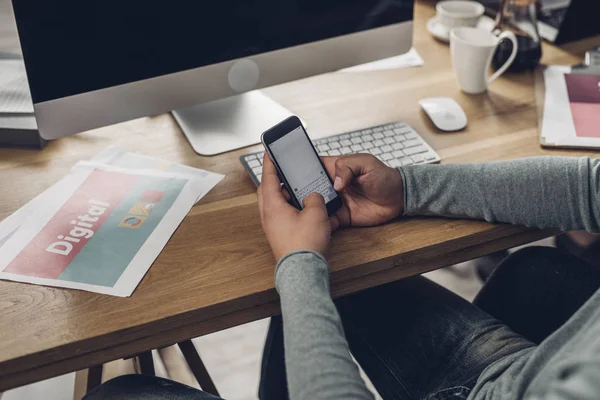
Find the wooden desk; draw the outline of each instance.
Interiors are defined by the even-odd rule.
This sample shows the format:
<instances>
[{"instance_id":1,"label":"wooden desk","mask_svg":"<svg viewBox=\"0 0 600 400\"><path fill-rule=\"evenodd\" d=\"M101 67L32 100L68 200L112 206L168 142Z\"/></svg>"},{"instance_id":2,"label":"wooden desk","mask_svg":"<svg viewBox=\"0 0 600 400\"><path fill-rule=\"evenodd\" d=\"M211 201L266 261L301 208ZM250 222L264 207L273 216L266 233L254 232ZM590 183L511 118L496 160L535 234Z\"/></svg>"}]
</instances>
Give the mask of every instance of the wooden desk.
<instances>
[{"instance_id":1,"label":"wooden desk","mask_svg":"<svg viewBox=\"0 0 600 400\"><path fill-rule=\"evenodd\" d=\"M251 148L215 157L196 156L169 115L159 115L93 131L52 142L44 151L0 150L0 218L4 218L63 176L79 160L88 159L110 144L172 161L227 174L225 179L190 212L130 299L125 299L77 291L0 281L0 391L24 384L191 338L275 314L279 306L273 280L274 261L260 227L254 187L237 158ZM265 90L269 95L303 117L315 137L402 119L415 127L441 155L444 163L496 160L544 154L593 154L582 152L543 151L539 145L531 74L507 76L493 84L489 93L472 97L459 92L450 66L448 46L434 41L425 30L425 22L433 13L432 4L421 2L416 7L415 46L425 60L425 67L390 71L329 74ZM379 227L341 231L334 236L329 256L333 294L339 296L549 236L551 232L475 221L423 218L411 218ZM469 119L468 129L460 133L438 134L416 104L419 99L430 96L453 96L465 109ZM574 64L587 48L600 44L600 37L559 48L544 46L544 62Z\"/></svg>"}]
</instances>

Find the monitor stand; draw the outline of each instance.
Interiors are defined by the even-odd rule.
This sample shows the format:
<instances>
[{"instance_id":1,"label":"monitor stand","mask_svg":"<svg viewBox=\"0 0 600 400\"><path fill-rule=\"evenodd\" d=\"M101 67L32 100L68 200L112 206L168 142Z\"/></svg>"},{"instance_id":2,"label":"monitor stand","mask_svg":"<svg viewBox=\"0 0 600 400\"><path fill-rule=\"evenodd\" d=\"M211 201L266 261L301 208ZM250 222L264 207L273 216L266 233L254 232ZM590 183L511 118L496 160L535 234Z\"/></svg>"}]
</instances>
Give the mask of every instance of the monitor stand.
<instances>
[{"instance_id":1,"label":"monitor stand","mask_svg":"<svg viewBox=\"0 0 600 400\"><path fill-rule=\"evenodd\" d=\"M246 93L173 111L172 114L196 153L207 156L218 154L256 144L260 142L260 134L293 114L291 112L259 91L255 90Z\"/></svg>"}]
</instances>

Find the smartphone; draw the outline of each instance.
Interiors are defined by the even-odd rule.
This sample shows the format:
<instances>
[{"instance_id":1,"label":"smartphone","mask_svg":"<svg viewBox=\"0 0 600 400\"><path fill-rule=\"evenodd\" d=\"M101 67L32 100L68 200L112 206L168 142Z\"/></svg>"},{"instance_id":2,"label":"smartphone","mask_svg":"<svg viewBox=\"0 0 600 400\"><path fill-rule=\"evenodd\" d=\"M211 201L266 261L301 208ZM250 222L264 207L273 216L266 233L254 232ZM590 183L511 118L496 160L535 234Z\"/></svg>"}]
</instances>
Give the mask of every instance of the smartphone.
<instances>
[{"instance_id":1,"label":"smartphone","mask_svg":"<svg viewBox=\"0 0 600 400\"><path fill-rule=\"evenodd\" d=\"M267 153L275 165L281 180L289 192L293 204L299 209L303 209L303 199L314 191L323 195L329 215L335 213L343 204L340 197L333 187L332 181L298 117L292 116L263 133L261 139Z\"/></svg>"}]
</instances>

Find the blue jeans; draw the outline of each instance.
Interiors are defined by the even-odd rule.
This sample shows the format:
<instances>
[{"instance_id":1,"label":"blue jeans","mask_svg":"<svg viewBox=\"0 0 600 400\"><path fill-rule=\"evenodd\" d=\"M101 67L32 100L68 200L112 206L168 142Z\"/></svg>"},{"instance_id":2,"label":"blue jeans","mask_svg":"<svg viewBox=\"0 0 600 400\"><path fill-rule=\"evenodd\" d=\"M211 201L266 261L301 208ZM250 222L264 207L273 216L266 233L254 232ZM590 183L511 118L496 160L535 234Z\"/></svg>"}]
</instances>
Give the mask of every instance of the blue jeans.
<instances>
[{"instance_id":1,"label":"blue jeans","mask_svg":"<svg viewBox=\"0 0 600 400\"><path fill-rule=\"evenodd\" d=\"M553 248L529 247L515 253L501 263L480 292L473 305L444 288L422 277L415 277L391 283L338 299L336 303L351 351L384 400L415 399L442 400L467 398L478 378L485 368L501 358L527 348L533 347L559 327L600 287L600 270L573 256ZM281 317L273 317L265 346L259 395L260 400L288 399L283 349L283 333Z\"/></svg>"}]
</instances>

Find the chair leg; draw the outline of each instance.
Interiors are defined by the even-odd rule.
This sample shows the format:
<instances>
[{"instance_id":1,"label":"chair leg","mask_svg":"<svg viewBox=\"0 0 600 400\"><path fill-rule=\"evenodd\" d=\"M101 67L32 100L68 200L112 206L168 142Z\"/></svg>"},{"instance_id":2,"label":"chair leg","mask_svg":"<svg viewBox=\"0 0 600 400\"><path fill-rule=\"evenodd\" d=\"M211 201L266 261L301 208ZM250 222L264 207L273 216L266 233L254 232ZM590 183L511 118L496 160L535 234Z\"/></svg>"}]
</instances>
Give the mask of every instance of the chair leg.
<instances>
[{"instance_id":1,"label":"chair leg","mask_svg":"<svg viewBox=\"0 0 600 400\"><path fill-rule=\"evenodd\" d=\"M138 361L141 374L155 376L155 370L154 363L151 350L137 355L136 357Z\"/></svg>"},{"instance_id":2,"label":"chair leg","mask_svg":"<svg viewBox=\"0 0 600 400\"><path fill-rule=\"evenodd\" d=\"M102 381L102 377L103 365L101 364L99 365L93 366L88 369L88 374L86 388L86 393L95 388L101 385Z\"/></svg>"},{"instance_id":3,"label":"chair leg","mask_svg":"<svg viewBox=\"0 0 600 400\"><path fill-rule=\"evenodd\" d=\"M188 340L183 342L177 343L182 352L193 374L203 390L208 393L218 396L220 396L201 358L191 340Z\"/></svg>"}]
</instances>

